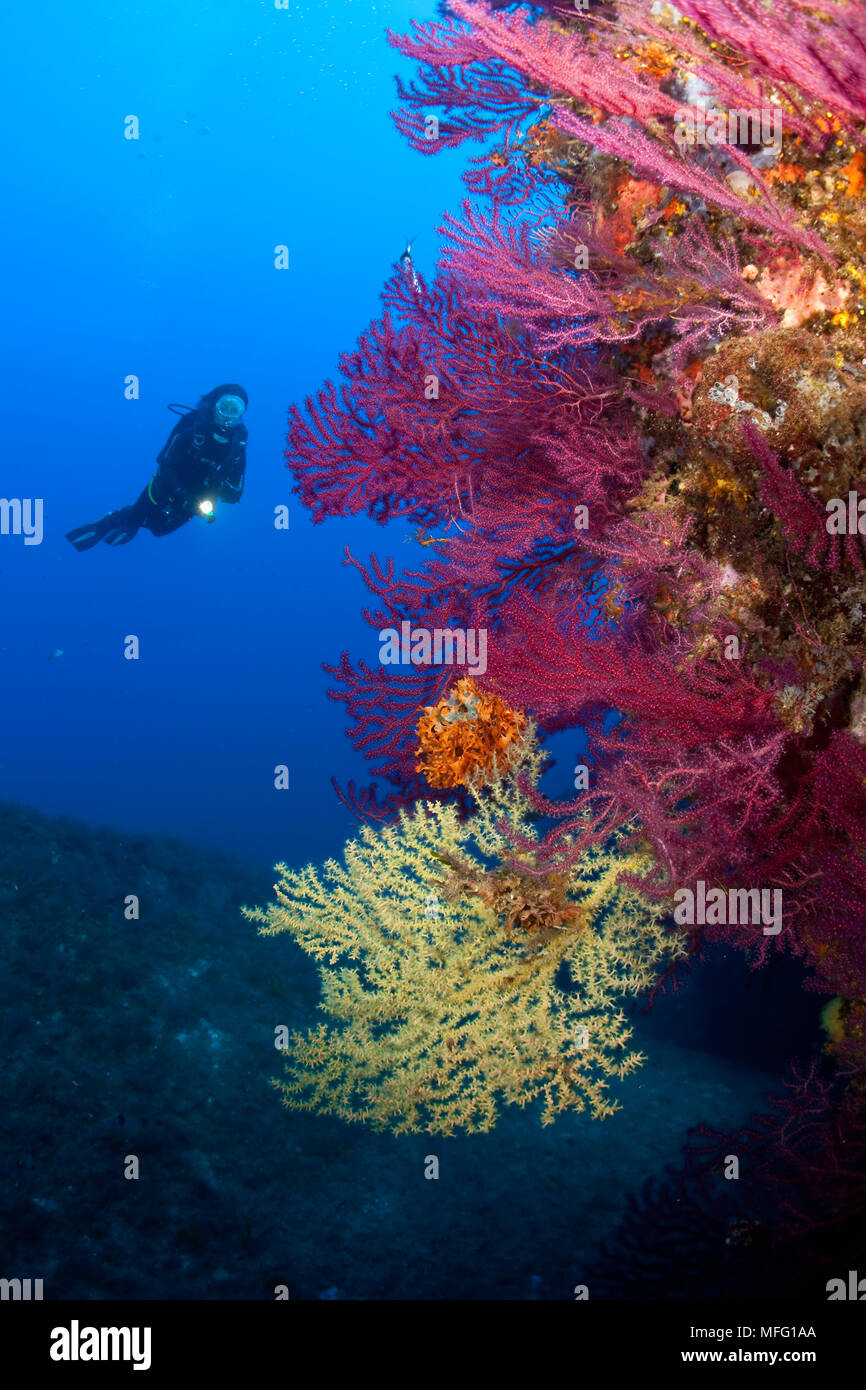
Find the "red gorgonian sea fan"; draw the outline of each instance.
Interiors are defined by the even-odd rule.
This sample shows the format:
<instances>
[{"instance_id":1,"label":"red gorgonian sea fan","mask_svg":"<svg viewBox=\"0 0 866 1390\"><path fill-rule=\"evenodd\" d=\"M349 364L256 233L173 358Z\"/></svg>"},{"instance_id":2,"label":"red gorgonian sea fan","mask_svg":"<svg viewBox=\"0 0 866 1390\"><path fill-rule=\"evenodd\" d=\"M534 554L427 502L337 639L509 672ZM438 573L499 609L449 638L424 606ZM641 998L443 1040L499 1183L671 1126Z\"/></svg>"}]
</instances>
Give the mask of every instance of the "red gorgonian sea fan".
<instances>
[{"instance_id":1,"label":"red gorgonian sea fan","mask_svg":"<svg viewBox=\"0 0 866 1390\"><path fill-rule=\"evenodd\" d=\"M865 633L860 538L831 536L824 523L828 499L866 492L863 287L866 202L853 171L866 143L866 20L861 6L830 1L819 13L800 1L690 0L658 14L625 0L587 16L554 4L524 8L451 0L448 19L390 39L422 68L401 90L397 126L424 155L471 139L485 144L466 177L476 200L445 222L441 273L429 285L405 255L384 288L384 314L340 361L340 379L291 412L288 454L300 494L317 519L357 512L412 523L424 551L406 574L375 558L362 570L376 599L370 625L486 629L490 661L477 686L530 715L543 732L582 728L590 739L590 783L565 800L539 797L539 814L552 819L532 872L547 872L626 822L653 848L656 869L644 889L659 900L699 878L716 885L776 888L785 895L784 931L772 938L756 922L706 930L758 955L786 948L807 959L817 988L849 997L865 993L863 819L857 803L866 741ZM359 810L383 815L426 790L414 763L419 711L439 705L462 674L422 660L398 674L345 656L334 671L356 743L391 785L383 800L358 792ZM700 137L711 116L725 139Z\"/></svg>"}]
</instances>

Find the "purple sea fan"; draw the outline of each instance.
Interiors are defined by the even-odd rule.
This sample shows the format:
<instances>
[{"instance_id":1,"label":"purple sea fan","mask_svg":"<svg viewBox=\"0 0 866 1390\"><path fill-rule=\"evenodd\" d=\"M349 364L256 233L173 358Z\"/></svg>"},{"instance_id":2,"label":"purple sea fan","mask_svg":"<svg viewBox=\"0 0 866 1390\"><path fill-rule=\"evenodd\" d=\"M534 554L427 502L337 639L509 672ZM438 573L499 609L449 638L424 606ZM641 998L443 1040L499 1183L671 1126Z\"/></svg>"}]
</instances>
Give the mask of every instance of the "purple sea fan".
<instances>
[{"instance_id":1,"label":"purple sea fan","mask_svg":"<svg viewBox=\"0 0 866 1390\"><path fill-rule=\"evenodd\" d=\"M786 1296L813 1300L827 1298L828 1279L844 1277L859 1255L866 1227L866 1121L862 1093L852 1088L847 1093L827 1081L818 1062L790 1069L782 1094L768 1097L770 1109L752 1117L736 1133L724 1135L704 1124L691 1131L680 1169L667 1168L663 1178L648 1180L640 1196L628 1195L625 1218L614 1239L602 1249L598 1270L589 1276L592 1290L605 1298L757 1299ZM729 1154L740 1158L742 1181L725 1180Z\"/></svg>"},{"instance_id":2,"label":"purple sea fan","mask_svg":"<svg viewBox=\"0 0 866 1390\"><path fill-rule=\"evenodd\" d=\"M517 398L545 393L519 345L493 319L470 324L454 282L442 277L432 289L418 276L410 283L402 270L393 276L383 296L387 305L403 317L400 323L388 312L361 336L357 350L340 358L341 388L328 384L313 398L291 409L288 453L303 501L313 510L314 518L365 511L380 520L396 516L445 521L458 507L474 462L483 459L509 461L523 452L525 433L517 427L521 405L502 410L501 379L507 378ZM434 392L426 387L431 380L438 382Z\"/></svg>"},{"instance_id":3,"label":"purple sea fan","mask_svg":"<svg viewBox=\"0 0 866 1390\"><path fill-rule=\"evenodd\" d=\"M832 253L816 233L797 227L787 212L778 205L766 191L766 185L753 167L749 166L750 177L763 195L761 202L747 200L734 193L725 180L692 158L685 158L674 151L672 135L670 149L652 139L632 123L620 118L596 125L563 108L556 108L552 119L564 132L608 154L626 161L643 177L697 197L760 226L786 241L792 242L832 260ZM739 155L737 162L747 163L743 154L732 150L732 157Z\"/></svg>"},{"instance_id":4,"label":"purple sea fan","mask_svg":"<svg viewBox=\"0 0 866 1390\"><path fill-rule=\"evenodd\" d=\"M773 511L792 550L803 554L809 565L825 564L831 571L838 570L842 551L853 568L860 569L864 566L858 535L845 535L844 539L828 534L827 516L814 498L780 462L778 456L754 425L748 422L743 425L743 432L763 473L760 490L761 500Z\"/></svg>"},{"instance_id":5,"label":"purple sea fan","mask_svg":"<svg viewBox=\"0 0 866 1390\"><path fill-rule=\"evenodd\" d=\"M861 3L849 3L845 0L826 0L818 6L797 0L774 0L771 7L752 0L678 0L678 9L713 38L747 55L757 72L769 80L790 84L795 99L802 92L861 122L866 116L866 14Z\"/></svg>"},{"instance_id":6,"label":"purple sea fan","mask_svg":"<svg viewBox=\"0 0 866 1390\"><path fill-rule=\"evenodd\" d=\"M694 218L687 224L681 237L671 240L669 251L665 253L664 272L681 288L681 301L674 312L673 319L677 340L663 355L675 377L683 370L692 356L704 351L711 342L735 334L751 334L776 322L776 314L770 305L742 276L735 247L732 241L719 235L712 237L701 220Z\"/></svg>"},{"instance_id":7,"label":"purple sea fan","mask_svg":"<svg viewBox=\"0 0 866 1390\"><path fill-rule=\"evenodd\" d=\"M513 135L522 119L541 106L538 90L554 103L553 121L562 131L606 153L628 161L640 175L701 198L830 260L833 256L819 235L798 227L791 216L775 202L757 168L744 151L729 145L725 155L747 173L759 196L757 200L734 193L721 172L715 172L692 152L686 158L675 149L673 123L682 109L681 102L621 61L616 48L631 38L627 27L599 20L598 33L561 32L545 19L532 24L521 14L494 12L488 4L454 0L452 11L468 23L468 30L433 25L415 26L414 38L389 37L397 48L427 65L424 82L399 90L407 108L394 117L415 148L431 154L439 147L504 129ZM444 108L443 128L434 136L425 125L431 106ZM599 125L576 114L571 102L609 117ZM807 138L811 129L794 115L788 125ZM675 48L679 34L672 31L666 36ZM761 92L750 94L764 104Z\"/></svg>"},{"instance_id":8,"label":"purple sea fan","mask_svg":"<svg viewBox=\"0 0 866 1390\"><path fill-rule=\"evenodd\" d=\"M601 108L607 113L633 116L642 122L661 115L674 117L679 104L655 85L643 79L582 33L562 33L547 23L531 24L523 13L496 13L488 4L453 0L450 6L456 16L469 24L468 29L413 23L413 37L389 33L389 41L404 54L426 65L424 85L398 83L399 96L408 109L394 113L395 123L418 151L431 154L438 144L427 136L424 117L432 105L442 105L446 114L438 139L447 146L516 126L523 117L538 109L543 99L534 94L538 89ZM473 64L471 74L462 70Z\"/></svg>"},{"instance_id":9,"label":"purple sea fan","mask_svg":"<svg viewBox=\"0 0 866 1390\"><path fill-rule=\"evenodd\" d=\"M674 374L709 341L734 332L750 333L777 320L771 305L741 277L735 247L723 238L713 239L697 219L687 226L682 236L665 244L660 264L644 268L618 252L612 240L581 219L561 220L554 228L534 233L523 223L506 222L495 206L489 215L464 202L462 221L447 215L443 229L451 242L443 256L452 273L466 285L465 303L480 314L492 308L503 318L515 318L531 335L538 351L548 353L599 343L619 344L637 339L649 325L668 324L680 341L666 353ZM572 269L571 258L584 252L587 268Z\"/></svg>"},{"instance_id":10,"label":"purple sea fan","mask_svg":"<svg viewBox=\"0 0 866 1390\"><path fill-rule=\"evenodd\" d=\"M572 275L555 272L548 259L541 256L525 223L505 223L495 206L490 216L464 202L462 221L447 215L443 229L452 243L445 251L445 263L467 284L467 306L481 312L492 308L502 317L513 317L529 330L539 351L553 353L567 346L575 347L602 340L638 336L641 320L633 321L628 329L619 327L612 304L591 274ZM573 241L583 241L579 231L575 229Z\"/></svg>"}]
</instances>

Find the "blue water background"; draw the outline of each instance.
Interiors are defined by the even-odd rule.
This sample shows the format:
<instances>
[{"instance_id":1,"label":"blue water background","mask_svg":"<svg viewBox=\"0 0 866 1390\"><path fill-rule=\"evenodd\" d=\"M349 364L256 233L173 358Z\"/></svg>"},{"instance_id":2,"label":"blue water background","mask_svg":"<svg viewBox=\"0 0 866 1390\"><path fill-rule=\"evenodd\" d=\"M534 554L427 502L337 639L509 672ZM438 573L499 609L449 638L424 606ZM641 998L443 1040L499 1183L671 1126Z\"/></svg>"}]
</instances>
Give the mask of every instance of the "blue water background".
<instances>
[{"instance_id":1,"label":"blue water background","mask_svg":"<svg viewBox=\"0 0 866 1390\"><path fill-rule=\"evenodd\" d=\"M317 388L380 308L377 296L410 235L421 272L433 273L441 214L460 207L464 151L424 159L410 150L391 125L395 71L410 78L414 67L386 43L384 30L435 17L433 1L290 0L289 10L231 0L208 4L146 3L127 8L97 3L16 8L7 33L6 101L15 133L4 151L4 191L13 214L2 226L5 315L2 496L44 499L44 543L0 536L0 572L5 599L0 653L4 698L0 796L116 828L175 834L265 861L319 859L336 851L355 822L334 795L329 778L367 780L369 769L346 741L344 709L327 699L322 663L348 651L376 662L375 635L359 617L367 595L357 571L342 565L344 546L415 559L401 532L359 518L313 526L292 492L283 457L287 406ZM194 521L166 539L142 531L128 547L75 553L63 533L137 498L174 421L165 404L187 403L226 379L242 381L250 395L247 485L240 506L221 506L214 526ZM272 512L282 502L290 505L290 530L274 531ZM275 765L290 767L290 791L274 790ZM127 634L140 637L140 660L123 659ZM290 270L274 269L276 245L289 246ZM140 400L124 399L125 377L140 378ZM124 119L139 117L140 139L124 139Z\"/></svg>"}]
</instances>

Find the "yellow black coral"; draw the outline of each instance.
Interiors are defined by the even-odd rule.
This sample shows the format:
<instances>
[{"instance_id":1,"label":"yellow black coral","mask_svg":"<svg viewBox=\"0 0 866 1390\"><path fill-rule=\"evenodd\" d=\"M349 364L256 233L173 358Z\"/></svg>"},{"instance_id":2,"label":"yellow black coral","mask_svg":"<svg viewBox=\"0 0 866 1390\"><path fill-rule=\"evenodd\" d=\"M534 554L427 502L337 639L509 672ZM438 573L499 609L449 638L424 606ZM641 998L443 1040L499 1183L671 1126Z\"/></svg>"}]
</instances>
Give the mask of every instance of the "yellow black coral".
<instances>
[{"instance_id":1,"label":"yellow black coral","mask_svg":"<svg viewBox=\"0 0 866 1390\"><path fill-rule=\"evenodd\" d=\"M623 998L649 985L662 958L681 947L667 936L659 915L624 878L647 869L641 854L622 855L616 842L549 883L547 911L542 910L545 889L523 890L523 905L534 902L536 932L519 931L519 910L509 927L505 879L496 892L490 874L506 868L510 848L503 825L534 843L528 802L515 774L537 779L542 759L530 729L521 741L511 776L496 775L486 788L474 787L476 810L465 820L454 805L426 804L383 830L366 828L346 847L344 865L329 860L321 874L310 866L299 873L278 865L277 901L264 909L244 909L264 936L289 931L309 954L322 962L323 1008L332 1022L289 1040L285 1078L274 1081L287 1105L399 1132L487 1131L493 1127L502 1104L542 1101L542 1123L569 1109L606 1117L619 1107L607 1093L612 1077L623 1078L644 1059L630 1047L631 1029L622 1008ZM462 884L454 882L454 863L460 864ZM521 854L531 877L532 855Z\"/></svg>"}]
</instances>

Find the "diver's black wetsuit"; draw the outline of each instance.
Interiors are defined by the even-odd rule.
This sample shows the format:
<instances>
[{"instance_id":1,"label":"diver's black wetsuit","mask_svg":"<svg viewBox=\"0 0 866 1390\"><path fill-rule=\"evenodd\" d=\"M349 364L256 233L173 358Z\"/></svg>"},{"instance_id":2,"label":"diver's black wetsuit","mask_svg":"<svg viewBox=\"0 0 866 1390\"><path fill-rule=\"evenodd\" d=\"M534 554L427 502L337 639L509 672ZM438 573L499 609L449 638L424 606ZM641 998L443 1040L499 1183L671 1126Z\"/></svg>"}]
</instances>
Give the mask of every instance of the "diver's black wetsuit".
<instances>
[{"instance_id":1,"label":"diver's black wetsuit","mask_svg":"<svg viewBox=\"0 0 866 1390\"><path fill-rule=\"evenodd\" d=\"M232 503L239 500L243 492L245 471L247 430L243 422L230 429L214 426L206 413L197 410L181 417L157 459L159 466L154 477L131 508L123 509L134 513L137 526L144 526L158 537L177 529L189 519L204 498Z\"/></svg>"},{"instance_id":2,"label":"diver's black wetsuit","mask_svg":"<svg viewBox=\"0 0 866 1390\"><path fill-rule=\"evenodd\" d=\"M202 501L236 503L243 493L246 456L247 428L241 421L230 427L216 419L213 412L214 402L223 394L247 394L238 387L217 387L199 402L198 406L181 417L157 458L158 468L151 481L132 505L110 513L96 522L68 533L67 537L78 550L89 549L101 540L113 546L128 543L142 526L156 536L163 536L178 529L195 515Z\"/></svg>"}]
</instances>

